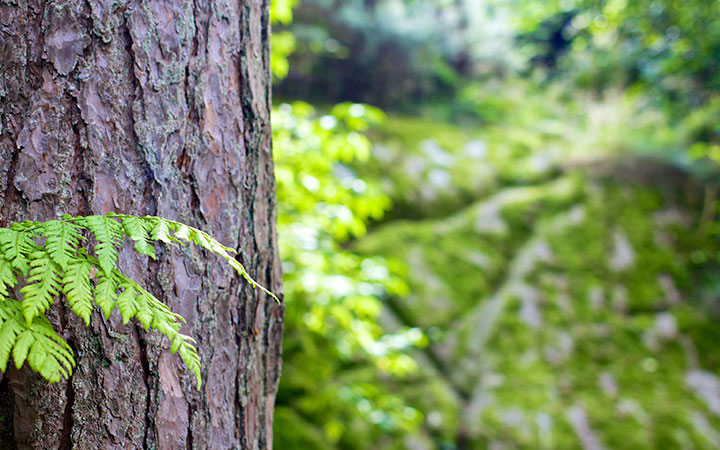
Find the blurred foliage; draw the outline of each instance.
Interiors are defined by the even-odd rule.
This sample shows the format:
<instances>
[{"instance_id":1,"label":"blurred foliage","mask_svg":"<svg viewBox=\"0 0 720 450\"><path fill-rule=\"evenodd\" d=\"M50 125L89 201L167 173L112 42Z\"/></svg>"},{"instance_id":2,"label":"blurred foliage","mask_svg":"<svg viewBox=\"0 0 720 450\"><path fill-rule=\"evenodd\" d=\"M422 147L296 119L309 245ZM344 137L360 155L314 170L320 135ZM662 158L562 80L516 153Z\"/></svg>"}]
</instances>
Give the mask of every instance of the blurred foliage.
<instances>
[{"instance_id":1,"label":"blurred foliage","mask_svg":"<svg viewBox=\"0 0 720 450\"><path fill-rule=\"evenodd\" d=\"M346 100L367 102L386 108L412 107L425 100L450 96L462 82L464 76L514 69L521 61L511 50L513 43L509 28L503 25L508 19L507 11L482 2L431 0L398 1L394 0L304 0L297 9L297 21L289 28L297 39L297 50L291 57L291 74L275 90L283 98L302 98L323 102L330 102Z\"/></svg>"},{"instance_id":2,"label":"blurred foliage","mask_svg":"<svg viewBox=\"0 0 720 450\"><path fill-rule=\"evenodd\" d=\"M383 382L401 378L416 369L416 362L406 354L409 347L425 345L426 338L418 328L396 327L390 334L380 326L381 298L390 295L406 295L408 287L404 280L407 269L403 262L376 257L361 257L342 248L347 240L365 235L369 221L379 220L390 206L390 201L376 182L364 180L355 173L353 166L369 160L371 144L365 133L385 119L383 111L367 105L341 102L322 114L306 102L279 105L272 114L275 167L278 200L278 227L283 265L286 304L283 375L277 398L274 426L275 447L285 449L362 448L415 430L422 418L421 413L389 390ZM276 80L284 78L288 71L288 57L295 47L294 34L286 31L272 34L271 69ZM296 0L281 0L273 3L270 17L274 24L290 24Z\"/></svg>"},{"instance_id":3,"label":"blurred foliage","mask_svg":"<svg viewBox=\"0 0 720 450\"><path fill-rule=\"evenodd\" d=\"M413 111L429 109L447 119L469 114L470 119L495 120L498 110L508 110L504 97L517 81L545 89L560 81L570 96L583 91L600 98L619 89L634 97L644 96L674 124L679 124L692 142L706 143L695 148L694 154L709 155L720 140L720 20L720 3L715 0L680 2L668 0L562 0L544 1L496 0L480 1L456 0L306 0L296 6L297 21L284 23L280 36L294 35L296 52L288 55L287 77L275 88L280 98L302 98L322 103L351 100L374 104L392 110ZM472 95L481 89L483 96ZM517 112L516 104L508 111Z\"/></svg>"},{"instance_id":4,"label":"blurred foliage","mask_svg":"<svg viewBox=\"0 0 720 450\"><path fill-rule=\"evenodd\" d=\"M701 0L690 2L679 2L668 0L641 0L637 1L617 0L576 0L553 3L539 2L515 2L518 12L518 28L521 32L520 42L530 43L528 53L534 54L535 61L542 61L549 77L572 79L576 83L573 89L585 89L600 93L609 89L624 88L629 92L647 97L673 122L680 122L690 139L701 144L694 147L694 155L710 155L720 139L720 54L720 3L715 0Z\"/></svg>"},{"instance_id":5,"label":"blurred foliage","mask_svg":"<svg viewBox=\"0 0 720 450\"><path fill-rule=\"evenodd\" d=\"M274 430L282 448L306 448L302 442L322 436L323 446L342 444L342 448L361 448L384 437L413 430L422 415L386 388L380 380L401 377L415 370L417 364L404 351L410 346L423 345L424 334L416 328L400 327L392 333L385 332L378 322L381 311L381 298L390 295L405 295L408 289L403 277L407 269L401 262L374 256L362 257L342 248L345 241L365 235L368 221L380 219L391 203L376 182L359 179L351 165L367 160L371 143L362 132L383 119L385 114L375 108L359 104L340 103L323 115L306 103L281 104L273 113L274 144L279 212L278 226L287 304L285 326L283 375L277 400L282 415ZM307 427L315 427L317 431L307 431Z\"/></svg>"},{"instance_id":6,"label":"blurred foliage","mask_svg":"<svg viewBox=\"0 0 720 450\"><path fill-rule=\"evenodd\" d=\"M294 35L288 31L280 31L271 33L270 42L271 49L270 60L271 71L274 80L280 80L287 76L289 69L288 57L295 49L296 43ZM297 6L299 0L278 0L271 2L270 11L271 25L275 26L288 25L292 23L293 17L293 8Z\"/></svg>"},{"instance_id":7,"label":"blurred foliage","mask_svg":"<svg viewBox=\"0 0 720 450\"><path fill-rule=\"evenodd\" d=\"M718 313L720 119L720 1L622 0L283 0L273 3L272 69L281 103L272 111L279 205L279 229L287 303L285 362L275 421L276 449L577 448L594 440L610 448L720 448L720 393L720 363L713 345L720 338L714 313Z\"/></svg>"}]
</instances>

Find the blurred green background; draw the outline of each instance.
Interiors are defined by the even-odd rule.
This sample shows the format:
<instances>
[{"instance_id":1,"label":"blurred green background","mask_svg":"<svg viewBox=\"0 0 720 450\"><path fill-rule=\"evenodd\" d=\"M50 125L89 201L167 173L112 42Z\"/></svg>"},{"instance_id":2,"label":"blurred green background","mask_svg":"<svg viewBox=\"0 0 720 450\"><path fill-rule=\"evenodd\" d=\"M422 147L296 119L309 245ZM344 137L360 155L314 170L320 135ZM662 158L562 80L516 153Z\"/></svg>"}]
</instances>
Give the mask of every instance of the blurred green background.
<instances>
[{"instance_id":1,"label":"blurred green background","mask_svg":"<svg viewBox=\"0 0 720 450\"><path fill-rule=\"evenodd\" d=\"M273 125L286 308L283 372L273 425L276 450L315 449L720 449L720 260L718 202L720 171L720 3L716 0L560 0L275 0L272 6Z\"/></svg>"}]
</instances>

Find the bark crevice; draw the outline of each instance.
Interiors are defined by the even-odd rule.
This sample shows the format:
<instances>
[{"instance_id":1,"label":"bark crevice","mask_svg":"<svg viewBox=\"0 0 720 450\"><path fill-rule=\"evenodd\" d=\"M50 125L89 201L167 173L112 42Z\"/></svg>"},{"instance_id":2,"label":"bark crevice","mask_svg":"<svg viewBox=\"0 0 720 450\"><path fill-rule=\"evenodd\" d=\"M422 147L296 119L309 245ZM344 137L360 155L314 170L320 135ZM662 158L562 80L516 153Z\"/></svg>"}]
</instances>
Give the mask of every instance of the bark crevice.
<instances>
[{"instance_id":1,"label":"bark crevice","mask_svg":"<svg viewBox=\"0 0 720 450\"><path fill-rule=\"evenodd\" d=\"M138 354L140 361L140 365L142 369L142 378L144 381L146 388L146 402L144 406L145 412L144 416L145 422L143 441L145 446L148 446L148 441L151 430L153 426L153 422L151 412L151 379L150 364L148 358L148 353L147 342L141 330L139 328L139 324L138 326L133 327L135 336L137 340L139 348Z\"/></svg>"},{"instance_id":2,"label":"bark crevice","mask_svg":"<svg viewBox=\"0 0 720 450\"><path fill-rule=\"evenodd\" d=\"M74 423L73 414L73 409L75 398L75 393L73 385L73 378L72 376L67 380L65 393L66 397L65 401L65 405L63 413L62 428L60 434L60 443L59 450L70 450L73 448L72 433ZM73 342L67 342L71 347L75 352Z\"/></svg>"}]
</instances>

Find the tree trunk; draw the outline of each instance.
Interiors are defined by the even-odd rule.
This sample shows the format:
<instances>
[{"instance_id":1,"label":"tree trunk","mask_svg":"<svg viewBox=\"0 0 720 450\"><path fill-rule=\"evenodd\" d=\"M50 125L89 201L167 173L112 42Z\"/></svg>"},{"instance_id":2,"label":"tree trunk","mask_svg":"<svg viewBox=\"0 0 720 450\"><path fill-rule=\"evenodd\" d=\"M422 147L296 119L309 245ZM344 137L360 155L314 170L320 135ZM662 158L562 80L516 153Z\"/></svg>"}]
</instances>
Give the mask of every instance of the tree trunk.
<instances>
[{"instance_id":1,"label":"tree trunk","mask_svg":"<svg viewBox=\"0 0 720 450\"><path fill-rule=\"evenodd\" d=\"M275 292L281 290L274 223L275 203L269 120L270 101L268 0L215 1L59 0L0 0L0 225L23 220L47 220L65 213L85 215L112 212L162 216L205 229L225 244L238 249L240 260L257 280ZM178 356L170 353L168 340L132 322L124 327L116 310L107 322L95 311L89 329L58 301L49 313L58 331L74 349L78 365L69 381L50 385L26 368L9 370L0 380L0 448L70 449L116 449L272 448L272 411L279 374L283 308L273 300L242 282L224 262L193 247L159 249L157 264L134 254L129 246L121 252L120 267L188 320L182 331L198 339L204 383L200 392Z\"/></svg>"}]
</instances>

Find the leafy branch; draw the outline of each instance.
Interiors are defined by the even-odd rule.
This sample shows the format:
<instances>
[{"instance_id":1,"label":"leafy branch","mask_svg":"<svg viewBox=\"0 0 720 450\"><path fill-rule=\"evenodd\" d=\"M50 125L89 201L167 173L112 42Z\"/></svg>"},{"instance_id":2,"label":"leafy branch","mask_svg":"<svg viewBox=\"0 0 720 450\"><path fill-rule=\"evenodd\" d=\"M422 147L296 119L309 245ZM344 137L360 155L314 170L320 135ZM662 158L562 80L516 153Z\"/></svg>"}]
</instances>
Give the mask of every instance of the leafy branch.
<instances>
[{"instance_id":1,"label":"leafy branch","mask_svg":"<svg viewBox=\"0 0 720 450\"><path fill-rule=\"evenodd\" d=\"M110 213L106 215L72 217L67 215L56 221L12 223L9 228L0 228L0 371L5 372L11 356L18 370L26 360L30 367L50 382L69 377L75 365L73 350L55 331L45 314L58 298L65 298L71 310L89 326L93 309L97 305L107 320L114 309L118 309L124 324L135 318L147 329L156 329L171 341L171 351L179 354L189 369L195 374L199 388L201 384L200 361L194 339L178 331L185 319L117 269L118 253L126 237L132 240L137 253L156 259L154 243L160 242L170 245L189 243L197 245L224 258L250 285L261 290L279 302L276 296L252 279L243 265L234 258L235 250L221 244L207 233L179 222L153 216L140 217ZM90 233L96 242L91 253L82 245Z\"/></svg>"}]
</instances>

